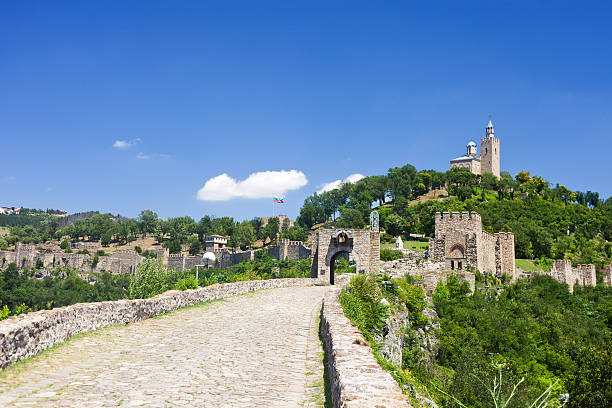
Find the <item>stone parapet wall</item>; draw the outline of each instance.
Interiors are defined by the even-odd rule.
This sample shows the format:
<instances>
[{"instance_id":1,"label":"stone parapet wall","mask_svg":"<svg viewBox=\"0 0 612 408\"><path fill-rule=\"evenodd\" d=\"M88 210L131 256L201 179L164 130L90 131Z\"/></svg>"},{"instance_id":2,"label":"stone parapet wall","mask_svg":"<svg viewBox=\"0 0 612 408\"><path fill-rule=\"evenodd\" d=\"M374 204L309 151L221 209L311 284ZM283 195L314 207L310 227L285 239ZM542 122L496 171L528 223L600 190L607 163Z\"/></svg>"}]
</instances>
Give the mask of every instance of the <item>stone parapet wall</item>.
<instances>
[{"instance_id":1,"label":"stone parapet wall","mask_svg":"<svg viewBox=\"0 0 612 408\"><path fill-rule=\"evenodd\" d=\"M442 261L433 261L429 260L417 262L416 260L408 259L400 259L386 262L381 264L381 271L393 277L400 278L409 275L417 278L415 284L423 289L425 293L431 295L435 290L439 282L445 283L449 276L454 274L458 277L460 281L467 281L473 293L475 289L475 275L469 272L456 270L452 271L448 269L446 263Z\"/></svg>"},{"instance_id":2,"label":"stone parapet wall","mask_svg":"<svg viewBox=\"0 0 612 408\"><path fill-rule=\"evenodd\" d=\"M0 369L32 356L52 346L63 342L76 334L98 329L106 326L131 323L176 310L182 307L217 299L238 295L257 290L284 287L309 286L322 283L318 280L309 278L300 278L296 279L279 279L248 281L224 284L217 284L194 290L179 291L171 290L152 298L88 303L81 303L65 307L28 313L24 315L14 316L0 322Z\"/></svg>"},{"instance_id":3,"label":"stone parapet wall","mask_svg":"<svg viewBox=\"0 0 612 408\"><path fill-rule=\"evenodd\" d=\"M435 216L435 227L436 233L439 232L444 233L455 230L462 231L468 231L478 233L482 231L481 217L480 214L473 212L461 212L463 213L455 212L451 213L447 212L437 212Z\"/></svg>"},{"instance_id":4,"label":"stone parapet wall","mask_svg":"<svg viewBox=\"0 0 612 408\"><path fill-rule=\"evenodd\" d=\"M386 407L384 408L411 407L408 396L403 394L399 386L390 374L381 368L372 353L371 348L357 328L346 318L338 299L341 289L347 285L349 276L340 274L337 281L338 285L329 291L324 297L321 315L321 334L326 346L327 358L331 387L332 407L341 408Z\"/></svg>"},{"instance_id":5,"label":"stone parapet wall","mask_svg":"<svg viewBox=\"0 0 612 408\"><path fill-rule=\"evenodd\" d=\"M568 284L570 292L573 292L574 286L577 284L581 286L596 286L596 270L594 264L578 264L574 269L571 265L571 260L553 260L552 263L551 270L546 272L538 272L541 274L547 275L562 283Z\"/></svg>"},{"instance_id":6,"label":"stone parapet wall","mask_svg":"<svg viewBox=\"0 0 612 408\"><path fill-rule=\"evenodd\" d=\"M612 265L609 265L607 269L603 270L603 284L607 286L612 286Z\"/></svg>"}]
</instances>

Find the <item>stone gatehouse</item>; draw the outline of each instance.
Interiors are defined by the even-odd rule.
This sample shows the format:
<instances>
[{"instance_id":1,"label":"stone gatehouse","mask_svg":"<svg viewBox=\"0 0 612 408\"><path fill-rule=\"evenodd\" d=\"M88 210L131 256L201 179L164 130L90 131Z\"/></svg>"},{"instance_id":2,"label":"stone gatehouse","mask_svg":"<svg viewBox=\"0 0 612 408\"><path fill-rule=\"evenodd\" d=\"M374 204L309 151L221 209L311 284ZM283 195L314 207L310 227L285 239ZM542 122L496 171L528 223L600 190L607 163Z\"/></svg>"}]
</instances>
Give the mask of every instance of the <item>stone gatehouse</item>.
<instances>
[{"instance_id":1,"label":"stone gatehouse","mask_svg":"<svg viewBox=\"0 0 612 408\"><path fill-rule=\"evenodd\" d=\"M446 270L464 270L470 266L483 272L489 272L499 276L505 273L515 280L515 265L514 234L503 232L492 234L482 230L481 214L473 212L453 213L443 212L437 212L435 216L435 237L430 239L429 248L430 257L437 261L444 261Z\"/></svg>"},{"instance_id":2,"label":"stone gatehouse","mask_svg":"<svg viewBox=\"0 0 612 408\"><path fill-rule=\"evenodd\" d=\"M311 278L319 278L326 283L334 284L335 277L334 275L335 261L342 256L348 256L350 260L355 262L357 272L362 273L370 271L374 272L378 272L380 261L380 233L374 230L364 229L320 229L312 233L311 240L311 251L312 255Z\"/></svg>"}]
</instances>

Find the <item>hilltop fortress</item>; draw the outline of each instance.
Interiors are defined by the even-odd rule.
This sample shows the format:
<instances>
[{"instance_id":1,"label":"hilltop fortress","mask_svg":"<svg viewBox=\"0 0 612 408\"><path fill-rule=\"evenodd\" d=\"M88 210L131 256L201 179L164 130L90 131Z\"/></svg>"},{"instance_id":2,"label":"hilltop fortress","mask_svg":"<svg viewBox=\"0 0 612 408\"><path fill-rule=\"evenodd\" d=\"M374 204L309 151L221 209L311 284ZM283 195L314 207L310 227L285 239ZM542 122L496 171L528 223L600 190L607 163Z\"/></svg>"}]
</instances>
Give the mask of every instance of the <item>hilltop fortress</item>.
<instances>
[{"instance_id":1,"label":"hilltop fortress","mask_svg":"<svg viewBox=\"0 0 612 408\"><path fill-rule=\"evenodd\" d=\"M486 136L481 139L481 154L477 154L477 146L475 142L471 141L467 144L467 150L466 154L450 161L450 168L467 168L473 173L478 175L488 173L492 174L499 179L500 177L500 140L494 134L494 128L490 119L484 132Z\"/></svg>"},{"instance_id":2,"label":"hilltop fortress","mask_svg":"<svg viewBox=\"0 0 612 408\"><path fill-rule=\"evenodd\" d=\"M394 261L379 263L380 239L378 231L368 230L345 230L321 229L312 233L310 248L305 246L303 242L280 239L276 245L261 249L233 252L227 248L227 237L212 235L205 238L206 250L214 253L217 259L211 267L223 269L247 260L255 260L260 253L267 253L271 258L296 260L311 258L311 275L334 284L334 262L338 256L347 253L349 259L356 262L357 272L380 271L394 275L417 275L422 278L428 294L434 291L438 282L446 280L449 275L455 274L475 289L475 270L501 278L505 275L512 281L532 273L515 268L514 234L507 232L489 233L483 230L480 214L473 212L436 212L435 217L435 235L429 241L428 254L402 249L403 257ZM84 274L108 272L114 274L134 274L146 258L132 249L117 251L103 257L86 253L66 253L59 248L59 240L36 245L17 243L15 251L0 251L0 269L6 268L11 262L22 268L34 268L36 278L42 278L57 269L77 270ZM554 260L550 271L534 272L550 276L562 283L567 283L571 292L575 285L596 286L596 270L593 264L582 264L572 267L570 260ZM157 245L146 250L156 255L168 269L182 271L203 264L202 255L169 254L168 250ZM71 244L71 249L78 251L86 250L94 252L102 248L99 242L77 242ZM604 284L612 286L612 264L604 273ZM96 280L91 275L81 276L85 279Z\"/></svg>"}]
</instances>

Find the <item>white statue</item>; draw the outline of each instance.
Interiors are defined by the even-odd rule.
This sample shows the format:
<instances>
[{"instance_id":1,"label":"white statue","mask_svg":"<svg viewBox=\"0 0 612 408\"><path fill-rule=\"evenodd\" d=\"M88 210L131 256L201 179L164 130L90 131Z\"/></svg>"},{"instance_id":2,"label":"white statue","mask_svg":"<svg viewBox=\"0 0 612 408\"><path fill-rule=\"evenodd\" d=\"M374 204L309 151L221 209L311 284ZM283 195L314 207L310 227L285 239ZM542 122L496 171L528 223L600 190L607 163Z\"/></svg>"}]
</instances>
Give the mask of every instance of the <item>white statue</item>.
<instances>
[{"instance_id":1,"label":"white statue","mask_svg":"<svg viewBox=\"0 0 612 408\"><path fill-rule=\"evenodd\" d=\"M400 250L404 249L403 240L402 242L401 236L397 236L396 239L395 248L396 250Z\"/></svg>"}]
</instances>

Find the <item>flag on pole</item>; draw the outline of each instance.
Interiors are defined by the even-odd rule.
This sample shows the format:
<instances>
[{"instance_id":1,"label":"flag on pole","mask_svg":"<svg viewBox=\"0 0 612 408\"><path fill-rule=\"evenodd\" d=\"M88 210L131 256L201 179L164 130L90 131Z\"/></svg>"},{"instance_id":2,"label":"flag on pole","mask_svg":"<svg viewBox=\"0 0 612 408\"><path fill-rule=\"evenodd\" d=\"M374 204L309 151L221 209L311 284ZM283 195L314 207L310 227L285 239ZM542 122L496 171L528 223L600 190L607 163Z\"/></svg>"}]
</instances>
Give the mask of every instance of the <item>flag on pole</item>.
<instances>
[{"instance_id":1,"label":"flag on pole","mask_svg":"<svg viewBox=\"0 0 612 408\"><path fill-rule=\"evenodd\" d=\"M273 196L273 201L276 203L284 203L284 198L282 198L279 196L275 196L274 198Z\"/></svg>"}]
</instances>

